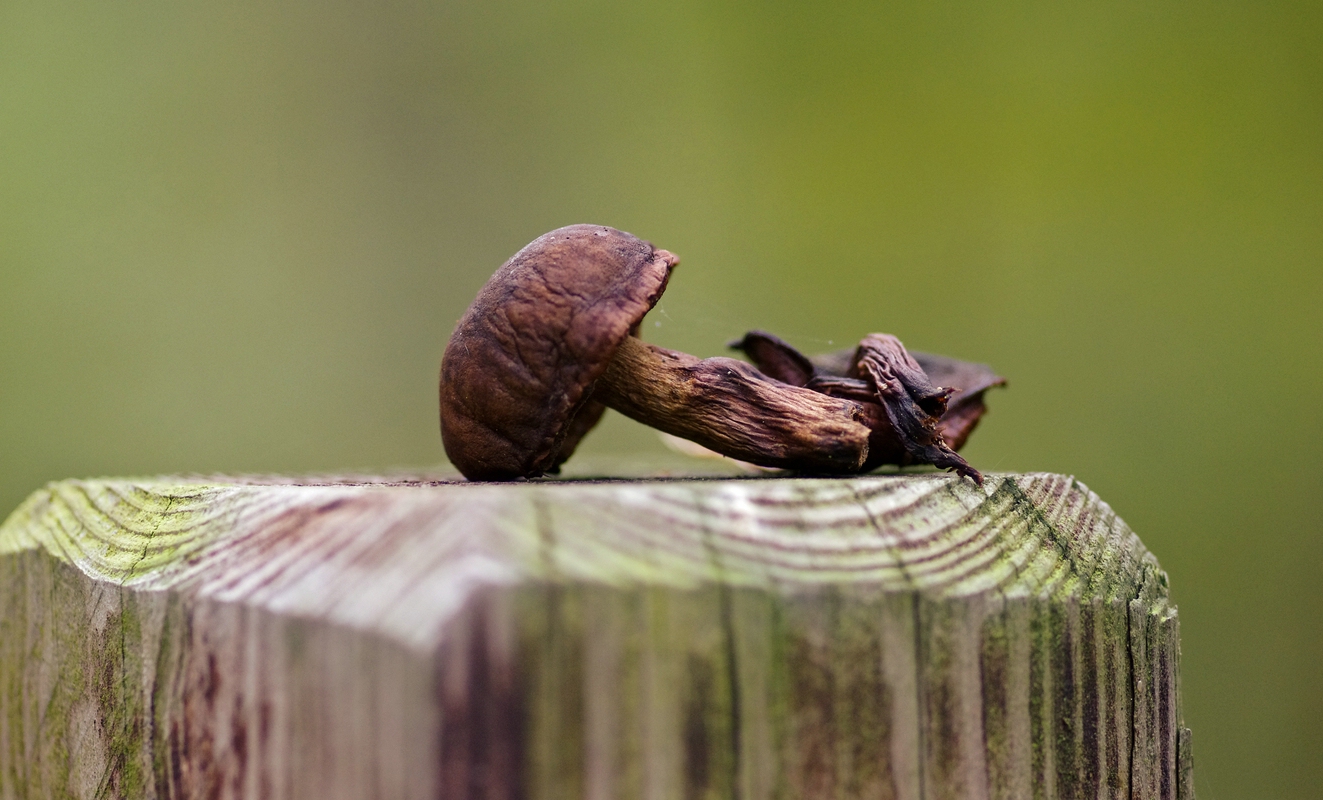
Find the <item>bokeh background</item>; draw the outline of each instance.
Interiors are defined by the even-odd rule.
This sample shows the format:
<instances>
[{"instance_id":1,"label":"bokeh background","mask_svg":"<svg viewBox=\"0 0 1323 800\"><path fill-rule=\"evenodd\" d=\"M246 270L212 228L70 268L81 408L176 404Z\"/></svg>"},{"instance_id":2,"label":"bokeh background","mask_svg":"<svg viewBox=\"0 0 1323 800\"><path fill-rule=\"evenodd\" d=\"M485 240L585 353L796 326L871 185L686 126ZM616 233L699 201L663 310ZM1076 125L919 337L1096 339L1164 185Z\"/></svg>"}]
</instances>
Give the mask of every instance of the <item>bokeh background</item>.
<instances>
[{"instance_id":1,"label":"bokeh background","mask_svg":"<svg viewBox=\"0 0 1323 800\"><path fill-rule=\"evenodd\" d=\"M443 463L434 407L437 363L452 326L493 268L542 231L581 220L623 227L684 257L645 333L653 342L707 356L751 326L774 331L810 352L847 346L869 331L892 331L913 347L991 363L1011 380L965 453L981 469L1074 473L1123 514L1169 571L1182 615L1186 717L1194 732L1197 788L1202 799L1318 797L1323 781L1323 482L1320 478L1323 307L1323 4L1282 2L934 3L458 2L0 2L0 507L7 510L48 479L167 472L437 469ZM664 453L651 432L616 416L587 441L588 455Z\"/></svg>"}]
</instances>

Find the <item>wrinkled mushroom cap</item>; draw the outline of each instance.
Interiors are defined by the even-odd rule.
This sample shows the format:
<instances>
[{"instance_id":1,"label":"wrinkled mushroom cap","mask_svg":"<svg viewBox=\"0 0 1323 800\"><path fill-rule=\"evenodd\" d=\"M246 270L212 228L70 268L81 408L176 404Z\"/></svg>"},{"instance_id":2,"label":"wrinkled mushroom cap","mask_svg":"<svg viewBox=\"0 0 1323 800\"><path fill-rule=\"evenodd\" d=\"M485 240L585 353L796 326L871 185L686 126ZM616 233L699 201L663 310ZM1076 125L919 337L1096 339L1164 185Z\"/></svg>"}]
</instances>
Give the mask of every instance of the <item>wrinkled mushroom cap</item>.
<instances>
[{"instance_id":1,"label":"wrinkled mushroom cap","mask_svg":"<svg viewBox=\"0 0 1323 800\"><path fill-rule=\"evenodd\" d=\"M440 377L440 414L443 443L449 459L469 480L507 480L544 474L565 459L560 450L573 420L589 403L593 383L601 375L621 342L631 334L662 294L677 257L625 232L596 225L571 225L543 235L519 251L493 274L458 324L444 352Z\"/></svg>"}]
</instances>

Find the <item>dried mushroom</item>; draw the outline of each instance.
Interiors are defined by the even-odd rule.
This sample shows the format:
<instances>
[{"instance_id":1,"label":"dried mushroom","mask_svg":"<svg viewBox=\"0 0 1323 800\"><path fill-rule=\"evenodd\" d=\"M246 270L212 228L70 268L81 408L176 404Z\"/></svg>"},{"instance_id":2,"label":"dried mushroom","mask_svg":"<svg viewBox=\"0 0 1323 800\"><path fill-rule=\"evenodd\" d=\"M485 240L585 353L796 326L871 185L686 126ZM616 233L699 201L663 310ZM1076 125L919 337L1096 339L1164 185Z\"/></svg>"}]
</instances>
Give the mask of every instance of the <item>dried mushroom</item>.
<instances>
[{"instance_id":1,"label":"dried mushroom","mask_svg":"<svg viewBox=\"0 0 1323 800\"><path fill-rule=\"evenodd\" d=\"M873 425L866 470L885 464L929 464L954 470L981 482L981 476L954 452L961 448L985 411L983 396L986 390L1006 383L987 366L929 354L908 352L896 337L885 334L870 334L855 347L811 359L772 334L754 330L729 346L745 353L761 371L783 382L864 403Z\"/></svg>"},{"instance_id":2,"label":"dried mushroom","mask_svg":"<svg viewBox=\"0 0 1323 800\"><path fill-rule=\"evenodd\" d=\"M461 319L444 353L440 378L440 412L443 443L452 462L471 480L509 480L555 473L608 407L658 429L752 464L813 473L856 473L884 463L928 463L953 469L978 481L982 478L946 445L938 421L962 392L936 386L894 337L875 335L866 339L839 375L829 363L820 366L768 334L751 333L739 344L759 368L731 358L699 358L647 344L636 338L641 320L660 298L678 258L627 233L603 226L573 225L538 237L498 269ZM962 428L965 436L977 418Z\"/></svg>"}]
</instances>

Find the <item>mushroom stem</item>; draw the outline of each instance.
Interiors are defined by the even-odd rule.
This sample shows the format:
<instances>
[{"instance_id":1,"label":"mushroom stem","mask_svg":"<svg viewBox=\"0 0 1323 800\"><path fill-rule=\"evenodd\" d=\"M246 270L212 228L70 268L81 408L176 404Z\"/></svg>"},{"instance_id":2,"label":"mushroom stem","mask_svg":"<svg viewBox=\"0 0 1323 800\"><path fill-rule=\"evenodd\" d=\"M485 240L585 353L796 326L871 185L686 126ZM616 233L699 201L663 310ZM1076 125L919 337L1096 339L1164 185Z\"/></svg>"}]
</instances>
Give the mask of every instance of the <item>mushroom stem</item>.
<instances>
[{"instance_id":1,"label":"mushroom stem","mask_svg":"<svg viewBox=\"0 0 1323 800\"><path fill-rule=\"evenodd\" d=\"M724 455L761 466L822 473L847 473L859 471L867 459L870 431L862 404L770 379L745 362L723 357L703 359L650 345L632 336L624 340L596 384L593 397L609 407L651 427L695 442Z\"/></svg>"}]
</instances>

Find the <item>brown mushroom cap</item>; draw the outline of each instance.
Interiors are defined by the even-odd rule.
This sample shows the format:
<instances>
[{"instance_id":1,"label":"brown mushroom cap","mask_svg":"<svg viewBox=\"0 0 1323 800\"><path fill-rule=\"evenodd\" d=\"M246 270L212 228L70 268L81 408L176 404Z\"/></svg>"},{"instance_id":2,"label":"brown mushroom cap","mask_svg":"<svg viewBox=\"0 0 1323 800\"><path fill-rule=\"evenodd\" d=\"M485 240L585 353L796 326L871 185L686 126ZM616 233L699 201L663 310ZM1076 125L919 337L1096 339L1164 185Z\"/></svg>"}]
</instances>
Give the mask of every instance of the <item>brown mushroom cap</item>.
<instances>
[{"instance_id":1,"label":"brown mushroom cap","mask_svg":"<svg viewBox=\"0 0 1323 800\"><path fill-rule=\"evenodd\" d=\"M620 343L632 332L661 296L678 258L630 234L604 226L572 225L544 234L520 250L494 273L457 325L443 355L440 377L440 414L443 443L449 459L469 480L504 480L541 475L562 463L587 428L574 422L582 412L601 414L600 409L589 409L592 385L606 368Z\"/></svg>"}]
</instances>

